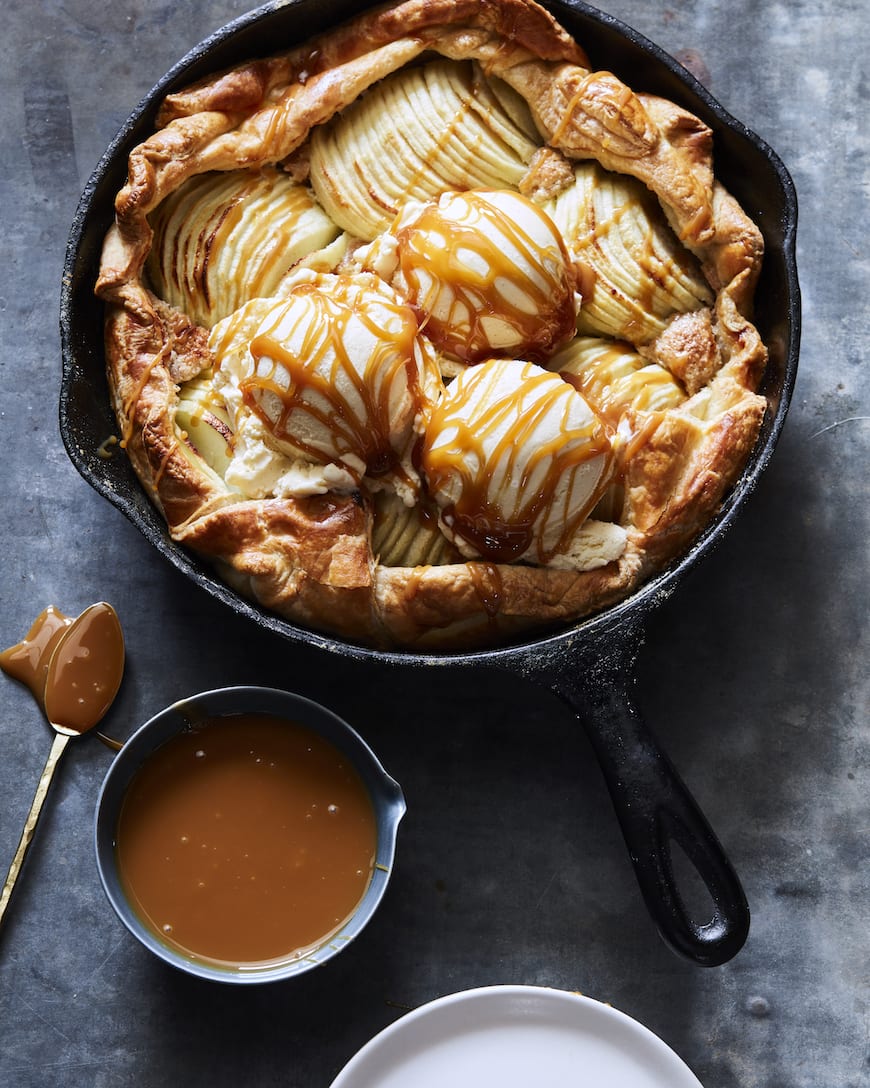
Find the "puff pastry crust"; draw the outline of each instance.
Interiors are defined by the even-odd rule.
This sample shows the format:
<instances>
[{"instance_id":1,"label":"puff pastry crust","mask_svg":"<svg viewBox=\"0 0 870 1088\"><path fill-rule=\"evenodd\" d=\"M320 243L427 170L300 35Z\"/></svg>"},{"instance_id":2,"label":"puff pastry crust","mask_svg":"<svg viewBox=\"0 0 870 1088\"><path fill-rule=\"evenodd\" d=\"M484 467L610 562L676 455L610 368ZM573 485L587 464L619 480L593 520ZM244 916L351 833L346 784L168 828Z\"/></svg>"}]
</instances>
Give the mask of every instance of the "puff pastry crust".
<instances>
[{"instance_id":1,"label":"puff pastry crust","mask_svg":"<svg viewBox=\"0 0 870 1088\"><path fill-rule=\"evenodd\" d=\"M756 440L767 404L757 392L766 362L766 350L752 322L752 300L763 254L761 233L714 176L712 134L700 120L670 101L633 91L613 75L593 68L580 45L532 0L409 0L375 8L298 47L231 68L164 99L154 133L130 153L127 182L116 197L114 224L106 236L96 290L106 305L105 341L109 386L126 453L175 540L207 558L233 588L295 623L369 645L424 649L492 645L525 632L570 622L618 601L683 551L709 521L738 475ZM432 62L458 65L491 88L534 152L516 138L523 174L515 186L562 223L555 209L571 186L595 172L606 179L616 230L622 230L621 205L651 203L695 293L682 310L666 306L642 327L629 316L583 309L595 292L616 294L594 252L570 246L582 298L579 340L559 349L546 364L576 386L620 437L620 473L596 513L623 528L626 542L620 557L587 570L463 559L437 538L404 551L397 543L411 514L363 486L311 495L248 497L233 489L190 440L178 411L186 384L210 373L214 360L202 314L190 316L154 271L155 221L184 185L213 173L270 171L309 181L312 141L385 79ZM349 233L339 224L334 233L346 247ZM632 237L622 234L618 246L630 251Z\"/></svg>"}]
</instances>

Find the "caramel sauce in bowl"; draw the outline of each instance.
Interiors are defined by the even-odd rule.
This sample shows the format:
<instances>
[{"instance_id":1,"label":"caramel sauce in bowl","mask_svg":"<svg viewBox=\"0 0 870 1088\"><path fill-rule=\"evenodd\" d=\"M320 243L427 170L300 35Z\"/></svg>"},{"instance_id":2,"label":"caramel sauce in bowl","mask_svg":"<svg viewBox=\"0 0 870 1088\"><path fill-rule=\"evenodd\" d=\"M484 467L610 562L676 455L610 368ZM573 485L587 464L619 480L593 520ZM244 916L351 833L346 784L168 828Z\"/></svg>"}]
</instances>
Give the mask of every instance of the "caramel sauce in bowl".
<instances>
[{"instance_id":1,"label":"caramel sauce in bowl","mask_svg":"<svg viewBox=\"0 0 870 1088\"><path fill-rule=\"evenodd\" d=\"M106 775L97 804L95 842L98 870L109 901L128 930L164 962L198 977L234 983L257 983L290 978L328 961L356 937L373 916L384 894L394 862L398 825L406 809L402 792L361 737L348 724L320 704L288 692L263 687L235 687L206 692L173 704L148 721L126 742Z\"/></svg>"}]
</instances>

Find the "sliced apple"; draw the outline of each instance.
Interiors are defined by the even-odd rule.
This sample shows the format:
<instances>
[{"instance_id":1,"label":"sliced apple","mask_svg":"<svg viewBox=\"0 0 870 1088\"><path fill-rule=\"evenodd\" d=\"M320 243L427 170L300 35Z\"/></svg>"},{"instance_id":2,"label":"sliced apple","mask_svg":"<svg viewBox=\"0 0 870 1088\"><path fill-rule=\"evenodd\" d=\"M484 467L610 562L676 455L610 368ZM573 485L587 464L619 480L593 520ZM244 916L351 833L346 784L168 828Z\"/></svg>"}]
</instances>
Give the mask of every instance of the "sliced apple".
<instances>
[{"instance_id":1,"label":"sliced apple","mask_svg":"<svg viewBox=\"0 0 870 1088\"><path fill-rule=\"evenodd\" d=\"M182 386L175 415L176 425L187 445L218 475L223 478L232 456L233 448L233 432L228 413L212 389L210 379L198 378Z\"/></svg>"},{"instance_id":2,"label":"sliced apple","mask_svg":"<svg viewBox=\"0 0 870 1088\"><path fill-rule=\"evenodd\" d=\"M669 371L656 363L650 363L625 342L589 337L577 337L549 360L548 369L561 373L612 426L617 427L626 410L654 412L676 407L686 400L685 391Z\"/></svg>"},{"instance_id":3,"label":"sliced apple","mask_svg":"<svg viewBox=\"0 0 870 1088\"><path fill-rule=\"evenodd\" d=\"M514 118L477 65L441 60L402 70L385 79L328 124L314 128L311 139L311 183L319 202L333 220L359 239L369 241L388 228L400 207L408 200L427 201L448 190L517 188L540 142L529 135L527 118Z\"/></svg>"},{"instance_id":4,"label":"sliced apple","mask_svg":"<svg viewBox=\"0 0 870 1088\"><path fill-rule=\"evenodd\" d=\"M710 304L713 296L695 258L679 243L655 200L638 180L609 172L592 162L575 166L575 182L545 206L565 240L577 269L582 303L577 326L581 334L625 339L636 346L649 343L663 332L671 314L692 312Z\"/></svg>"},{"instance_id":5,"label":"sliced apple","mask_svg":"<svg viewBox=\"0 0 870 1088\"><path fill-rule=\"evenodd\" d=\"M318 205L309 187L296 182L281 170L268 168L203 174L190 179L164 201L149 218L155 234L146 269L154 292L208 329L252 298L273 296L283 276L297 261L330 245L341 232Z\"/></svg>"}]
</instances>

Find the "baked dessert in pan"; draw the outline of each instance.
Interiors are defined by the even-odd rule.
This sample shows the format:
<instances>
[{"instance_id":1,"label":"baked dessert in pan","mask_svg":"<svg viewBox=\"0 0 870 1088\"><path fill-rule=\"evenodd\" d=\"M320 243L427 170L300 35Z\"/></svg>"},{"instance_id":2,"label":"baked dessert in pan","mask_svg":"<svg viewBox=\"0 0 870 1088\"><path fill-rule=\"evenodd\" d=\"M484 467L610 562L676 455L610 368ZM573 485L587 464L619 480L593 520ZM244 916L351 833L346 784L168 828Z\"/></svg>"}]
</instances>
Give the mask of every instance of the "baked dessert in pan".
<instances>
[{"instance_id":1,"label":"baked dessert in pan","mask_svg":"<svg viewBox=\"0 0 870 1088\"><path fill-rule=\"evenodd\" d=\"M752 301L763 253L760 232L716 178L711 132L697 118L666 99L632 91L612 74L594 70L582 49L543 8L527 0L408 0L376 8L296 48L232 68L164 99L153 134L133 150L103 254L96 291L105 302L108 382L125 449L174 539L209 559L233 588L298 624L375 646L455 648L499 643L521 633L577 619L618 601L683 550L710 520L755 443L766 406L758 392L767 354L752 321Z\"/></svg>"}]
</instances>

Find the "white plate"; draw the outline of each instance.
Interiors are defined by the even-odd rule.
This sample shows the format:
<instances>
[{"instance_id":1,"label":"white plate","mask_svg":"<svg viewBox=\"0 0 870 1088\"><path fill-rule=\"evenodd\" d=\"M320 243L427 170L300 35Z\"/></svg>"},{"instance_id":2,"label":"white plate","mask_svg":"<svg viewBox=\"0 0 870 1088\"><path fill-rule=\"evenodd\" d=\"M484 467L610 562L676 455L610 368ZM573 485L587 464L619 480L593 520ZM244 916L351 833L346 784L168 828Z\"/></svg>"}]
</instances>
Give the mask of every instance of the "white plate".
<instances>
[{"instance_id":1,"label":"white plate","mask_svg":"<svg viewBox=\"0 0 870 1088\"><path fill-rule=\"evenodd\" d=\"M580 1088L703 1088L695 1076L664 1042L637 1021L607 1005L567 991L531 986L494 986L460 992L431 1002L408 1014L374 1037L345 1067L331 1088L489 1088L521 1088L571 1085Z\"/></svg>"}]
</instances>

